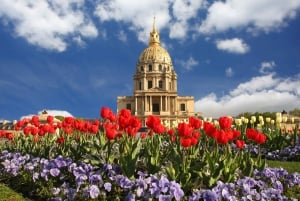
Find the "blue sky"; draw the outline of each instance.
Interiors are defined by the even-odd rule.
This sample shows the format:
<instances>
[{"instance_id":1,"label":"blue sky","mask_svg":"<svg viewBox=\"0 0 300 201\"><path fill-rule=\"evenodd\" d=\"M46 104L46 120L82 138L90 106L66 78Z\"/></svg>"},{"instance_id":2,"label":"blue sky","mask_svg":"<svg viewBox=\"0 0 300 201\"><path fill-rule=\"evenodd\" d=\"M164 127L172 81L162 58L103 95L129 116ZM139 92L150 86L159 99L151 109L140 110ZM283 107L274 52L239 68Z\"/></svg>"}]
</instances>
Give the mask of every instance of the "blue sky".
<instances>
[{"instance_id":1,"label":"blue sky","mask_svg":"<svg viewBox=\"0 0 300 201\"><path fill-rule=\"evenodd\" d=\"M1 0L0 13L0 119L14 120L29 114L36 114L45 108L55 113L71 114L76 117L93 118L99 117L99 109L103 106L111 107L116 113L116 96L133 95L133 76L139 55L148 45L149 33L152 28L154 15L156 19L156 24L159 31L162 46L167 49L171 56L175 70L178 76L178 94L195 96L195 112L202 112L204 116L218 117L224 115L236 115L246 111L253 112L292 110L300 107L300 0L231 0L219 1L197 0L146 0L142 1L132 0L103 0L99 1L81 0L39 0Z\"/></svg>"}]
</instances>

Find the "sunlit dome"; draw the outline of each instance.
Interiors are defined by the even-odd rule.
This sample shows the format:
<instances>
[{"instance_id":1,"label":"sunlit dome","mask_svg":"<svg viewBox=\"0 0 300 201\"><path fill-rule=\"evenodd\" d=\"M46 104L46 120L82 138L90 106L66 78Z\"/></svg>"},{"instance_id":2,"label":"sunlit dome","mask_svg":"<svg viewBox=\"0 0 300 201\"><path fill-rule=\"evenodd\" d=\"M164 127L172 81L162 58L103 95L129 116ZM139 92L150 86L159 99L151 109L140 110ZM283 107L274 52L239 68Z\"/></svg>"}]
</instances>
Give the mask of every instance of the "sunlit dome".
<instances>
[{"instance_id":1,"label":"sunlit dome","mask_svg":"<svg viewBox=\"0 0 300 201\"><path fill-rule=\"evenodd\" d=\"M155 21L154 19L153 29L150 33L149 47L144 50L141 54L139 58L139 63L149 63L153 62L166 63L170 64L172 63L171 58L168 52L164 48L160 46L159 34L155 26Z\"/></svg>"},{"instance_id":2,"label":"sunlit dome","mask_svg":"<svg viewBox=\"0 0 300 201\"><path fill-rule=\"evenodd\" d=\"M149 63L155 61L155 62L164 63L172 63L171 58L169 54L165 49L158 45L150 45L149 47L144 50L141 54L139 58L139 62L142 63Z\"/></svg>"}]
</instances>

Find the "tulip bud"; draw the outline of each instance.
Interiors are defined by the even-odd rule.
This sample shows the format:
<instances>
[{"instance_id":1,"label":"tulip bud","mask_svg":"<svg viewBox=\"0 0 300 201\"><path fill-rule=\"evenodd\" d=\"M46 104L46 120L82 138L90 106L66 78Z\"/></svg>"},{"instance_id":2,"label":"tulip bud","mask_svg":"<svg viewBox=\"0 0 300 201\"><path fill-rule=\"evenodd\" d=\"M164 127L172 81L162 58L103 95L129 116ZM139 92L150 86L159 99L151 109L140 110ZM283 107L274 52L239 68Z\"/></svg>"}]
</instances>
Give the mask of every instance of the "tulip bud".
<instances>
[{"instance_id":1,"label":"tulip bud","mask_svg":"<svg viewBox=\"0 0 300 201\"><path fill-rule=\"evenodd\" d=\"M251 116L251 120L250 123L252 120L253 123L252 124L256 122L256 116Z\"/></svg>"},{"instance_id":2,"label":"tulip bud","mask_svg":"<svg viewBox=\"0 0 300 201\"><path fill-rule=\"evenodd\" d=\"M245 118L244 121L245 124L248 124L249 123L249 119Z\"/></svg>"},{"instance_id":3,"label":"tulip bud","mask_svg":"<svg viewBox=\"0 0 300 201\"><path fill-rule=\"evenodd\" d=\"M283 117L282 118L282 122L285 123L287 122L287 117L285 116Z\"/></svg>"},{"instance_id":4,"label":"tulip bud","mask_svg":"<svg viewBox=\"0 0 300 201\"><path fill-rule=\"evenodd\" d=\"M263 116L259 116L258 120L259 118L259 122L263 121Z\"/></svg>"},{"instance_id":5,"label":"tulip bud","mask_svg":"<svg viewBox=\"0 0 300 201\"><path fill-rule=\"evenodd\" d=\"M213 122L215 126L219 126L219 122L217 120L213 120L215 121Z\"/></svg>"},{"instance_id":6,"label":"tulip bud","mask_svg":"<svg viewBox=\"0 0 300 201\"><path fill-rule=\"evenodd\" d=\"M276 123L281 123L282 121L282 117L281 113L276 113Z\"/></svg>"},{"instance_id":7,"label":"tulip bud","mask_svg":"<svg viewBox=\"0 0 300 201\"><path fill-rule=\"evenodd\" d=\"M291 122L293 125L294 121L294 117L291 118Z\"/></svg>"},{"instance_id":8,"label":"tulip bud","mask_svg":"<svg viewBox=\"0 0 300 201\"><path fill-rule=\"evenodd\" d=\"M240 119L235 119L235 123L237 126L241 126L242 124L242 120Z\"/></svg>"},{"instance_id":9,"label":"tulip bud","mask_svg":"<svg viewBox=\"0 0 300 201\"><path fill-rule=\"evenodd\" d=\"M277 116L276 119L276 123L280 123L279 124L283 121L282 120L281 116Z\"/></svg>"},{"instance_id":10,"label":"tulip bud","mask_svg":"<svg viewBox=\"0 0 300 201\"><path fill-rule=\"evenodd\" d=\"M274 125L275 124L275 120L271 120L271 124Z\"/></svg>"},{"instance_id":11,"label":"tulip bud","mask_svg":"<svg viewBox=\"0 0 300 201\"><path fill-rule=\"evenodd\" d=\"M262 127L262 126L259 122L257 125L257 129L261 129Z\"/></svg>"},{"instance_id":12,"label":"tulip bud","mask_svg":"<svg viewBox=\"0 0 300 201\"><path fill-rule=\"evenodd\" d=\"M266 120L267 123L270 123L271 119L270 117L267 117Z\"/></svg>"}]
</instances>

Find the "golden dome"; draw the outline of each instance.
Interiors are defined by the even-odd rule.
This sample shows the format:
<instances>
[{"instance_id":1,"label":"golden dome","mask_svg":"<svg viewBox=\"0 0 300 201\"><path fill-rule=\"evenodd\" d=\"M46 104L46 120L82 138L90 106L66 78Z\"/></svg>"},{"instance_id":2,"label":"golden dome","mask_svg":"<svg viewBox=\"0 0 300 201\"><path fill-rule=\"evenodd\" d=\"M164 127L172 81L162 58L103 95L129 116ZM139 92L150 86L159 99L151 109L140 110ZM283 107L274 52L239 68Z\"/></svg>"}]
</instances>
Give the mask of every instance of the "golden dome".
<instances>
[{"instance_id":1,"label":"golden dome","mask_svg":"<svg viewBox=\"0 0 300 201\"><path fill-rule=\"evenodd\" d=\"M155 19L154 17L153 29L150 33L149 47L144 50L141 54L139 58L139 62L142 63L147 63L156 62L163 63L167 63L171 64L172 63L171 58L168 52L164 48L160 46L159 34L155 26Z\"/></svg>"},{"instance_id":2,"label":"golden dome","mask_svg":"<svg viewBox=\"0 0 300 201\"><path fill-rule=\"evenodd\" d=\"M153 62L166 63L172 63L171 58L169 54L165 49L160 46L154 45L156 46L150 46L144 50L141 54L139 58L139 62L142 63L149 63Z\"/></svg>"}]
</instances>

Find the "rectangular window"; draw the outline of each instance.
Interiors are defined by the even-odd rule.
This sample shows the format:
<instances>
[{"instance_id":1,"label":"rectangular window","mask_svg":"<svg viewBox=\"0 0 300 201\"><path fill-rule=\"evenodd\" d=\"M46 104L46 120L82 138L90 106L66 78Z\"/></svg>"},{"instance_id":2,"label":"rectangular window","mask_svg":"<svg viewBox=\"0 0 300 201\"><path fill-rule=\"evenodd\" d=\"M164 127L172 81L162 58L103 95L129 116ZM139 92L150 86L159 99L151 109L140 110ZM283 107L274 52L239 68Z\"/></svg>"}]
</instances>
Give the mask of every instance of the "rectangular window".
<instances>
[{"instance_id":1,"label":"rectangular window","mask_svg":"<svg viewBox=\"0 0 300 201\"><path fill-rule=\"evenodd\" d=\"M152 108L153 112L159 112L159 104L155 103L153 105L152 103Z\"/></svg>"},{"instance_id":2,"label":"rectangular window","mask_svg":"<svg viewBox=\"0 0 300 201\"><path fill-rule=\"evenodd\" d=\"M159 88L163 88L163 81L161 80L159 80Z\"/></svg>"},{"instance_id":3,"label":"rectangular window","mask_svg":"<svg viewBox=\"0 0 300 201\"><path fill-rule=\"evenodd\" d=\"M126 105L126 109L131 110L131 104L129 103L127 104Z\"/></svg>"},{"instance_id":4,"label":"rectangular window","mask_svg":"<svg viewBox=\"0 0 300 201\"><path fill-rule=\"evenodd\" d=\"M182 103L180 105L180 110L182 111L186 111L185 105L186 104Z\"/></svg>"},{"instance_id":5,"label":"rectangular window","mask_svg":"<svg viewBox=\"0 0 300 201\"><path fill-rule=\"evenodd\" d=\"M152 87L152 81L150 79L148 82L148 89L151 89Z\"/></svg>"}]
</instances>

